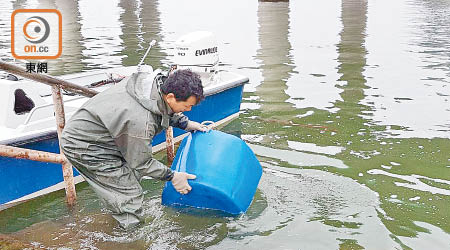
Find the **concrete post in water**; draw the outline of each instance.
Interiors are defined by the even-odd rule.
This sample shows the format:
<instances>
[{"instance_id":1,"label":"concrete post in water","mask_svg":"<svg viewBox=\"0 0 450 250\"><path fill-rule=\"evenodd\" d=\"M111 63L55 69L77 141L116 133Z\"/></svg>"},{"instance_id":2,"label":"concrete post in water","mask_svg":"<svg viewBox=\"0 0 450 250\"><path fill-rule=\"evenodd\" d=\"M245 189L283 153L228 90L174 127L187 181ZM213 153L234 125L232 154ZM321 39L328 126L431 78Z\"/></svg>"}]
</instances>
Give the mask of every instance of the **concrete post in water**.
<instances>
[{"instance_id":1,"label":"concrete post in water","mask_svg":"<svg viewBox=\"0 0 450 250\"><path fill-rule=\"evenodd\" d=\"M174 159L175 154L174 150L173 135L173 127L171 126L169 126L166 131L166 142L167 156L168 164L169 168L171 166Z\"/></svg>"},{"instance_id":2,"label":"concrete post in water","mask_svg":"<svg viewBox=\"0 0 450 250\"><path fill-rule=\"evenodd\" d=\"M74 206L76 199L76 193L74 181L73 176L73 172L72 165L66 160L60 147L61 156L65 159L62 164L63 176L65 184L66 200L69 206ZM64 106L62 97L60 87L55 84L52 88L52 95L54 104L56 124L57 131L59 143L61 140L62 131L65 125L65 121Z\"/></svg>"}]
</instances>

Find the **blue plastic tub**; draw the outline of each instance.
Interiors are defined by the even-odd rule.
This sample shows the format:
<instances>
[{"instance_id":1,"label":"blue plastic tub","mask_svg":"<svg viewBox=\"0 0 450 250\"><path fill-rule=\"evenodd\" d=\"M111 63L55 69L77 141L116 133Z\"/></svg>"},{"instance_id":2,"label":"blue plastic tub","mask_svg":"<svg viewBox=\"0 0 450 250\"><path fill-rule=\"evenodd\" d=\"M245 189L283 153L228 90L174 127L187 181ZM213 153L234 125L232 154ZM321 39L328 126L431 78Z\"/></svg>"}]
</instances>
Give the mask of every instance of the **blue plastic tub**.
<instances>
[{"instance_id":1,"label":"blue plastic tub","mask_svg":"<svg viewBox=\"0 0 450 250\"><path fill-rule=\"evenodd\" d=\"M186 137L182 142L178 150L172 166L172 170L182 172L186 172L197 176L196 180L188 180L193 190L186 195L176 192L171 183L167 181L162 194L162 204L167 206L180 207L193 207L197 208L218 210L230 214L235 215L246 212L252 201L262 174L262 167L252 151L243 140L237 137L218 131L213 130L207 133L196 132Z\"/></svg>"}]
</instances>

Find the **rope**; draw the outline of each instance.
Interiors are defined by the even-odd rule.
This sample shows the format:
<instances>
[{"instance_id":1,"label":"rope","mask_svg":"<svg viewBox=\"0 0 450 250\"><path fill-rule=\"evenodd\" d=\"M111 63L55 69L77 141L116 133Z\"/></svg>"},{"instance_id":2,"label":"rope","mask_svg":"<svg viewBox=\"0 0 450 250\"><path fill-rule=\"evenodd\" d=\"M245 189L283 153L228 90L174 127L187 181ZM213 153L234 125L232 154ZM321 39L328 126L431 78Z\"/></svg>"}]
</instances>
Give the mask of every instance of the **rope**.
<instances>
[{"instance_id":1,"label":"rope","mask_svg":"<svg viewBox=\"0 0 450 250\"><path fill-rule=\"evenodd\" d=\"M211 121L203 121L201 124L201 125L205 125L206 126L210 129L212 129L216 127L217 125L216 126L215 122ZM207 125L208 124L210 125Z\"/></svg>"}]
</instances>

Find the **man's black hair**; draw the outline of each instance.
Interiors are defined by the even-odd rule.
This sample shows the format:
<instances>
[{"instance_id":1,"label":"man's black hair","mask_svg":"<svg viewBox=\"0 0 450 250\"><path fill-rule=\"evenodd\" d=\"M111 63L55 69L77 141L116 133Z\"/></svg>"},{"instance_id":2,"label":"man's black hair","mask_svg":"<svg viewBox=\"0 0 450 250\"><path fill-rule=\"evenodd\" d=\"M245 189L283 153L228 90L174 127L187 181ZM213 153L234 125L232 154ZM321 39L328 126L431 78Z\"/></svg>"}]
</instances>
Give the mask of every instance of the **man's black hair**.
<instances>
[{"instance_id":1,"label":"man's black hair","mask_svg":"<svg viewBox=\"0 0 450 250\"><path fill-rule=\"evenodd\" d=\"M195 96L198 103L204 99L202 83L199 74L195 73L188 69L182 70L177 70L171 74L169 76L164 82L161 86L161 92L166 95L170 93L174 94L177 101L185 101L191 96Z\"/></svg>"}]
</instances>

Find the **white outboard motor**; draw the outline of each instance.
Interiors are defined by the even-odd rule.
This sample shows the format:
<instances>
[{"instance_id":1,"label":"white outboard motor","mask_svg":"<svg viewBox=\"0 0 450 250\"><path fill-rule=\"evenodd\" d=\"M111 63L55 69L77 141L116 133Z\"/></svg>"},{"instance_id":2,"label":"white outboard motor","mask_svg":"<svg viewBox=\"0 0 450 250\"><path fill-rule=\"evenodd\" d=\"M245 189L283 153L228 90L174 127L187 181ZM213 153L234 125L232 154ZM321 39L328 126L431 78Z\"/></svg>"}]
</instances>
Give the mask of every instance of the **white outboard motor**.
<instances>
[{"instance_id":1,"label":"white outboard motor","mask_svg":"<svg viewBox=\"0 0 450 250\"><path fill-rule=\"evenodd\" d=\"M174 62L177 66L177 69L184 69L188 68L200 75L204 86L208 85L216 81L217 67L219 62L218 47L217 41L212 32L204 31L197 31L185 35L179 38L175 43L176 50L175 53Z\"/></svg>"}]
</instances>

